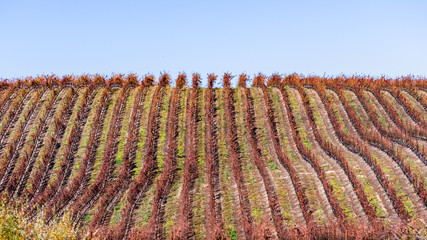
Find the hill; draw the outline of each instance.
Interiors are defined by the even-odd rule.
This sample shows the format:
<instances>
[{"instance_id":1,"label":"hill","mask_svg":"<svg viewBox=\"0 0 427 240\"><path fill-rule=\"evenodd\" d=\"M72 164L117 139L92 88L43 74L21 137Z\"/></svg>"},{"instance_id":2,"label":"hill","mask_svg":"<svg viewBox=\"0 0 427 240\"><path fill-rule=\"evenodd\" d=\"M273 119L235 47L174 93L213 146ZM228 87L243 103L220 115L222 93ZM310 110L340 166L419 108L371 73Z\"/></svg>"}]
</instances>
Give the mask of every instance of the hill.
<instances>
[{"instance_id":1,"label":"hill","mask_svg":"<svg viewBox=\"0 0 427 240\"><path fill-rule=\"evenodd\" d=\"M398 238L427 236L427 80L408 78L396 79L353 77L328 78L272 75L269 79L260 74L254 78L251 87L247 87L248 76L239 75L237 88L230 88L231 74L223 75L223 88L213 88L217 76L209 75L207 88L200 87L200 75L192 76L192 87L188 87L186 74L179 75L174 87L170 86L170 77L164 73L155 84L154 76L148 76L140 83L135 75L116 75L107 80L101 76L58 77L50 76L0 84L0 197L5 205L18 207L31 219L43 212L45 224L52 224L66 214L81 236L117 239L130 238L226 238L239 239L270 238Z\"/></svg>"}]
</instances>

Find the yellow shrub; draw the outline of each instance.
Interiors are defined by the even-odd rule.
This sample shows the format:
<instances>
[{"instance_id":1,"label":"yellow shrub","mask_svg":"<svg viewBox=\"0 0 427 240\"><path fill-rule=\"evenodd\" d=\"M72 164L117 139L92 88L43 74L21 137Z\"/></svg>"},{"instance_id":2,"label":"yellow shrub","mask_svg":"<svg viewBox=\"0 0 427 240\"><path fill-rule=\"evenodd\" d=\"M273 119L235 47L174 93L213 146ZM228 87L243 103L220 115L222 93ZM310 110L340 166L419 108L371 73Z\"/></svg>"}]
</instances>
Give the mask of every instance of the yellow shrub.
<instances>
[{"instance_id":1,"label":"yellow shrub","mask_svg":"<svg viewBox=\"0 0 427 240\"><path fill-rule=\"evenodd\" d=\"M77 232L73 228L70 220L67 214L58 221L52 221L49 225L44 222L44 216L43 212L39 213L36 218L31 220L26 216L23 213L22 209L6 206L2 203L0 203L0 239L12 239L16 240L23 239L77 239Z\"/></svg>"}]
</instances>

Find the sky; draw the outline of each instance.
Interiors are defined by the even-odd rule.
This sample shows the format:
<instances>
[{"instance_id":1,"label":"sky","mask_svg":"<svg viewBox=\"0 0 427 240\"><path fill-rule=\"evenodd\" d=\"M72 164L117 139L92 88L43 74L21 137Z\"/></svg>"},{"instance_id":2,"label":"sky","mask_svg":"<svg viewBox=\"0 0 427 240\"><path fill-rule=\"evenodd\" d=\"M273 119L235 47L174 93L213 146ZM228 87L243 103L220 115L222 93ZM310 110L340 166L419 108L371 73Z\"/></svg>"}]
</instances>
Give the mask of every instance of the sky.
<instances>
[{"instance_id":1,"label":"sky","mask_svg":"<svg viewBox=\"0 0 427 240\"><path fill-rule=\"evenodd\" d=\"M235 74L246 73L252 76L259 72L269 75L273 73L287 74L294 73L307 75L330 76L359 74L363 75L396 77L409 74L427 76L427 1L267 1L221 1L185 1L107 1L90 0L58 1L0 0L0 78L12 79L45 74L90 74L135 73L141 76L150 73L158 77L161 72L168 72L174 79L180 71L189 74L199 72L204 80L208 73L222 74L228 72Z\"/></svg>"}]
</instances>

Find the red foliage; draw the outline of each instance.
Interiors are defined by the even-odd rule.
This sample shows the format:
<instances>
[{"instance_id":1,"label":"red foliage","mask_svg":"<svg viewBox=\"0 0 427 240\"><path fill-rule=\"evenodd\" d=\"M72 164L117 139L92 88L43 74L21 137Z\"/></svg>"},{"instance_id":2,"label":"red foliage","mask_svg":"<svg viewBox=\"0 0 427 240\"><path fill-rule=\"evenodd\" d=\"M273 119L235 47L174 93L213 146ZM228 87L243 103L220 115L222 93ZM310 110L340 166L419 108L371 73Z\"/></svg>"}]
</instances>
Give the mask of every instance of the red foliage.
<instances>
[{"instance_id":1,"label":"red foliage","mask_svg":"<svg viewBox=\"0 0 427 240\"><path fill-rule=\"evenodd\" d=\"M124 83L125 87L137 87L139 85L138 78L136 74L128 74L130 75L126 76L125 85Z\"/></svg>"},{"instance_id":2,"label":"red foliage","mask_svg":"<svg viewBox=\"0 0 427 240\"><path fill-rule=\"evenodd\" d=\"M54 103L56 101L58 93L59 93L59 89L54 89L53 94L46 102L45 114L38 119L38 122L34 123L37 125L36 131L32 134L31 138L36 140L29 143L28 142L29 146L27 146L26 151L22 154L23 158L22 160L26 165L25 171L21 174L18 173L17 175L20 179L16 187L17 188L14 194L20 197L25 187L28 180L37 156L39 150L44 139L44 137L48 127L46 124L48 117L51 114ZM11 197L13 198L13 193Z\"/></svg>"},{"instance_id":3,"label":"red foliage","mask_svg":"<svg viewBox=\"0 0 427 240\"><path fill-rule=\"evenodd\" d=\"M8 170L3 177L2 182L1 188L3 188L4 184L8 184L6 188L9 195L13 194L16 188L18 181L22 174L25 170L28 158L28 152L24 158L20 158L21 153L19 150L24 146L26 137L29 131L25 131L30 121L29 121L37 106L40 104L39 101L43 94L45 90L38 90L34 98L34 103L30 105L30 109L28 111L21 113L21 118L25 119L24 123L18 125L14 136L11 142L17 146L12 147L17 150L14 151L12 156L8 156L9 160L10 158L11 165ZM11 180L8 182L10 174L12 175ZM15 165L17 165L16 171L14 171ZM37 127L40 129L42 125Z\"/></svg>"},{"instance_id":4,"label":"red foliage","mask_svg":"<svg viewBox=\"0 0 427 240\"><path fill-rule=\"evenodd\" d=\"M246 83L248 80L248 76L246 74L242 74L239 76L238 87L246 88Z\"/></svg>"},{"instance_id":5,"label":"red foliage","mask_svg":"<svg viewBox=\"0 0 427 240\"><path fill-rule=\"evenodd\" d=\"M6 78L5 80L1 80L0 83L0 89L6 89L12 86L8 81ZM1 103L0 105L1 107Z\"/></svg>"},{"instance_id":6,"label":"red foliage","mask_svg":"<svg viewBox=\"0 0 427 240\"><path fill-rule=\"evenodd\" d=\"M231 79L235 76L233 76L229 73L225 73L223 77L223 87L226 88L230 88Z\"/></svg>"},{"instance_id":7,"label":"red foliage","mask_svg":"<svg viewBox=\"0 0 427 240\"><path fill-rule=\"evenodd\" d=\"M0 195L12 200L26 192L26 212L32 217L40 207L45 207L48 222L61 214L70 206L77 226L95 205L97 210L90 223L92 233L98 230L112 238L164 237L164 205L176 177L177 167L177 151L178 117L180 109L179 90L187 84L186 76L182 73L177 78L167 122L168 130L167 137L169 145L166 155L164 168L157 185L148 227L140 230L133 229L133 216L152 185L157 173L157 159L160 117L162 106L163 88L170 85L170 76L164 73L160 78L152 100L142 169L138 177L133 179L139 130L139 116L143 109L142 101L145 89L155 85L153 76L145 76L137 93L130 120L122 167L117 178L113 176L118 134L121 128L121 116L127 98L123 89L115 107L111 126L107 126L109 130L101 170L94 183L89 186L96 152L100 142L102 127L111 98L112 87L132 88L140 85L136 74L111 76L107 82L102 75L65 76L61 78L51 75L34 78L30 77L12 82L0 81L0 118L6 123L0 132L1 172ZM369 204L366 194L353 169L340 149L326 141L315 123L313 112L304 88L308 85L314 87L321 97L338 138L351 151L360 155L370 165L403 222L411 218L401 196L396 191L396 183L392 182L371 151L372 146L377 147L396 161L425 205L427 201L424 177L416 174L413 168L409 165L401 146L408 147L426 164L427 151L418 140L427 137L427 125L423 115L427 104L427 99L416 92L427 87L427 80L410 76L397 79L362 77L357 76L332 78L308 77L292 74L283 79L277 73L266 80L262 73L255 76L252 86L262 88L266 107L264 114L268 117L266 128L272 134L274 150L279 161L289 173L308 228L288 229L284 223L274 183L267 173L264 157L260 151L255 124L253 100L250 90L246 88L248 75L240 74L237 86L244 91L245 126L250 154L265 184L268 203L278 238L306 237L345 238L388 236L377 222L376 211ZM297 87L302 98L310 126L316 140L327 154L337 160L347 175L363 208L373 225L368 234L358 233L358 229L347 224L346 215L321 164L321 159L303 144L294 113L290 107L283 85L292 85ZM312 218L313 213L304 188L296 170L282 149L267 86L280 88L291 126L291 133L298 150L312 165L323 186L339 224L327 229L314 225ZM217 110L214 85L217 76L211 73L208 77L208 87L205 91L205 127L206 201L206 236L212 239L225 238L219 168L219 152L217 134ZM172 238L194 238L193 212L195 181L198 176L198 131L200 82L200 74L193 74L191 95L187 106L185 157L183 180L175 224L172 231ZM241 226L246 238L268 237L269 231L266 226L254 224L241 158L237 129L235 105L234 91L231 87L232 74L226 73L223 77L225 104L226 142L232 179L236 184L237 206ZM84 114L90 106L89 96L94 89L105 87L100 103L96 108L96 112L86 149L81 160L79 171L74 179L68 180L81 136ZM29 91L42 91L46 88L54 88L55 95L47 101L47 112L34 123L37 127L31 137L34 141L21 150L23 140L27 138L25 130L28 123L21 124L17 120L22 116L28 121L37 104L23 108ZM56 97L60 87L75 87L90 86L67 139L62 140L76 96L65 96L66 108L62 111L56 111ZM326 87L335 90L344 106L345 110L361 139L345 135L342 124L335 116L331 101L325 95ZM343 88L354 91L374 126L365 129L363 121L343 95ZM371 108L365 91L372 92L394 123L389 129L380 124L380 116ZM416 124L410 123L401 119L395 107L388 102L381 91L389 91ZM110 219L121 199L126 199L120 225L107 229ZM65 145L63 159L53 181L48 185L58 148L63 141ZM424 109L419 109L405 93L415 98ZM43 147L40 163L35 165L39 150ZM45 136L50 125L53 129L52 136Z\"/></svg>"},{"instance_id":8,"label":"red foliage","mask_svg":"<svg viewBox=\"0 0 427 240\"><path fill-rule=\"evenodd\" d=\"M169 74L165 73L161 75L159 79L159 86L163 87L171 85L170 84L170 78Z\"/></svg>"},{"instance_id":9,"label":"red foliage","mask_svg":"<svg viewBox=\"0 0 427 240\"><path fill-rule=\"evenodd\" d=\"M39 77L35 78L30 78L26 80L27 84L28 87L33 88L37 88L43 86L45 82L44 83L44 78L42 77Z\"/></svg>"},{"instance_id":10,"label":"red foliage","mask_svg":"<svg viewBox=\"0 0 427 240\"><path fill-rule=\"evenodd\" d=\"M255 87L265 87L265 80L266 76L262 74L260 73L254 78L252 86ZM278 84L276 87L279 86ZM280 79L279 82L280 84Z\"/></svg>"},{"instance_id":11,"label":"red foliage","mask_svg":"<svg viewBox=\"0 0 427 240\"><path fill-rule=\"evenodd\" d=\"M216 79L217 75L210 74L208 77L208 89L206 93L205 115L206 119L205 140L206 144L205 153L206 159L205 161L206 165L209 191L208 204L208 211L207 216L209 228L207 230L208 237L212 239L223 239L225 234L223 230L224 224L222 216L221 195L219 167L219 157L218 136L217 115L215 90L213 88L213 84Z\"/></svg>"},{"instance_id":12,"label":"red foliage","mask_svg":"<svg viewBox=\"0 0 427 240\"><path fill-rule=\"evenodd\" d=\"M123 74L116 74L112 76L111 76L107 83L107 86L112 87L122 87L124 84Z\"/></svg>"},{"instance_id":13,"label":"red foliage","mask_svg":"<svg viewBox=\"0 0 427 240\"><path fill-rule=\"evenodd\" d=\"M180 107L180 92L179 88L174 88L171 99L167 123L168 128L167 131L168 146L167 153L164 160L164 165L162 173L157 183L157 186L153 201L152 209L150 213L149 223L146 230L148 236L154 239L164 238L164 228L163 224L164 220L164 205L167 201L167 197L176 178L177 166L178 122Z\"/></svg>"},{"instance_id":14,"label":"red foliage","mask_svg":"<svg viewBox=\"0 0 427 240\"><path fill-rule=\"evenodd\" d=\"M72 75L64 75L60 81L59 84L61 87L65 87L74 86L76 81L76 77Z\"/></svg>"},{"instance_id":15,"label":"red foliage","mask_svg":"<svg viewBox=\"0 0 427 240\"><path fill-rule=\"evenodd\" d=\"M399 114L392 105L385 97L382 93L382 89L378 86L374 85L374 88L371 90L382 106L387 112L390 117L397 126L399 128L393 129L393 136L396 132L398 134L399 138L404 139L410 143L412 140L412 136L416 138L416 137L420 136L427 137L427 129L423 128L418 125L414 127L409 124L403 122ZM416 148L419 144L416 144L413 146L411 146Z\"/></svg>"},{"instance_id":16,"label":"red foliage","mask_svg":"<svg viewBox=\"0 0 427 240\"><path fill-rule=\"evenodd\" d=\"M92 80L92 77L88 75L82 75L78 77L77 78L75 82L75 85L78 87L88 86L94 83L94 80Z\"/></svg>"},{"instance_id":17,"label":"red foliage","mask_svg":"<svg viewBox=\"0 0 427 240\"><path fill-rule=\"evenodd\" d=\"M357 92L357 96L362 105L367 112L369 117L372 121L377 130L381 133L382 136L378 136L373 131L364 133L365 137L372 142L377 144L381 146L382 150L392 157L401 167L403 171L408 177L408 178L413 185L416 191L423 201L426 206L427 204L427 193L424 187L425 186L424 179L419 177L411 171L411 168L409 163L405 161L406 157L404 153L395 148L391 139L395 138L396 136L401 137L403 142L405 142L410 146L414 148L418 148L418 143L414 142L408 135L406 135L398 128L392 129L395 131L388 131L391 129L385 129L380 122L377 115L373 109L369 107L367 99L363 96L362 92L359 87L359 89L355 91ZM423 151L425 149L418 149L419 151ZM420 153L425 156L422 152L418 152Z\"/></svg>"},{"instance_id":18,"label":"red foliage","mask_svg":"<svg viewBox=\"0 0 427 240\"><path fill-rule=\"evenodd\" d=\"M277 74L273 74L272 76L268 78L267 85L269 87L277 87L281 86L282 80L281 76ZM286 81L286 78L285 79Z\"/></svg>"},{"instance_id":19,"label":"red foliage","mask_svg":"<svg viewBox=\"0 0 427 240\"><path fill-rule=\"evenodd\" d=\"M16 90L16 89L15 85L11 85L7 88L6 92L1 95L0 102L0 107L2 111L3 111L5 103L8 101L10 101L10 98L12 95Z\"/></svg>"},{"instance_id":20,"label":"red foliage","mask_svg":"<svg viewBox=\"0 0 427 240\"><path fill-rule=\"evenodd\" d=\"M181 195L180 196L180 207L178 211L178 219L173 229L172 238L179 239L190 238L194 236L193 221L193 205L195 181L198 176L197 168L198 166L198 151L197 147L198 145L197 133L198 107L198 92L199 94L198 83L201 77L197 74L193 74L193 87L191 91L189 106L187 110L187 130L186 135L187 143L185 144L186 160L185 158L184 172Z\"/></svg>"},{"instance_id":21,"label":"red foliage","mask_svg":"<svg viewBox=\"0 0 427 240\"><path fill-rule=\"evenodd\" d=\"M218 76L214 74L209 74L208 77L208 88L211 89L213 88L214 83Z\"/></svg>"},{"instance_id":22,"label":"red foliage","mask_svg":"<svg viewBox=\"0 0 427 240\"><path fill-rule=\"evenodd\" d=\"M107 85L107 83L104 76L97 74L96 74L93 79L94 83L94 85L101 87L103 87Z\"/></svg>"},{"instance_id":23,"label":"red foliage","mask_svg":"<svg viewBox=\"0 0 427 240\"><path fill-rule=\"evenodd\" d=\"M0 133L0 151L3 151L3 148L7 146L6 152L1 156L0 167L0 179L1 177L0 189L3 190L6 185L4 178L6 173L13 163L11 159L16 149L16 144L18 143L20 134L22 134L22 130L16 134L14 139L10 140L9 144L6 144L9 137L10 133L14 127L16 122L22 111L24 106L23 107L24 102L27 97L29 90L25 89L21 89L17 94L17 96L13 101L8 111L2 120L7 120L5 124Z\"/></svg>"},{"instance_id":24,"label":"red foliage","mask_svg":"<svg viewBox=\"0 0 427 240\"><path fill-rule=\"evenodd\" d=\"M147 77L146 75L142 84L147 87L154 86L155 79L153 75L147 75Z\"/></svg>"},{"instance_id":25,"label":"red foliage","mask_svg":"<svg viewBox=\"0 0 427 240\"><path fill-rule=\"evenodd\" d=\"M418 111L417 110L411 103L409 99L404 96L404 94L402 94L402 90L397 87L393 87L389 89L391 90L391 91L395 97L399 102L406 110L422 127L427 128L427 121L425 121L424 116L424 114Z\"/></svg>"},{"instance_id":26,"label":"red foliage","mask_svg":"<svg viewBox=\"0 0 427 240\"><path fill-rule=\"evenodd\" d=\"M176 86L177 88L181 88L185 86L187 83L187 77L185 73L181 74L179 74L177 79L176 82Z\"/></svg>"},{"instance_id":27,"label":"red foliage","mask_svg":"<svg viewBox=\"0 0 427 240\"><path fill-rule=\"evenodd\" d=\"M201 82L200 74L196 73L194 73L193 76L192 81L193 79L192 84L193 88L197 89L199 86L199 85Z\"/></svg>"},{"instance_id":28,"label":"red foliage","mask_svg":"<svg viewBox=\"0 0 427 240\"><path fill-rule=\"evenodd\" d=\"M48 87L56 87L60 86L60 81L59 77L58 77L54 75L50 75L48 76L44 76L45 80L45 86Z\"/></svg>"},{"instance_id":29,"label":"red foliage","mask_svg":"<svg viewBox=\"0 0 427 240\"><path fill-rule=\"evenodd\" d=\"M397 212L401 218L405 220L409 218L409 214L405 207L401 198L396 195L395 187L384 172L381 167L378 163L372 156L369 150L369 147L366 142L358 141L351 137L344 134L337 127L336 131L338 135L342 138L344 142L354 148L363 155L373 169L379 179L381 184L387 192ZM379 135L374 135L374 133L368 133L363 126L362 122L358 119L356 111L351 107L349 102L346 99L341 88L335 88L337 93L346 110L349 117L359 134L362 139L370 143L372 138L377 139L384 138ZM330 116L334 116L331 110L327 110L330 112Z\"/></svg>"}]
</instances>

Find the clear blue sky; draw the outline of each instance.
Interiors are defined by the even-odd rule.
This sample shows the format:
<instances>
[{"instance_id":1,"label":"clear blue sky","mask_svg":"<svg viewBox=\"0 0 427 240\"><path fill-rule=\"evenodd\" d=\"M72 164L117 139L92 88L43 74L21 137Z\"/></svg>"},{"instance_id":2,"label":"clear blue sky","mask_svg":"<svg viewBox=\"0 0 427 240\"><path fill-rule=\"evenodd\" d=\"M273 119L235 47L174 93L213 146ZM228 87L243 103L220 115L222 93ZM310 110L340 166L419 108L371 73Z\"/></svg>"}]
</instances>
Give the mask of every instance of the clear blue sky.
<instances>
[{"instance_id":1,"label":"clear blue sky","mask_svg":"<svg viewBox=\"0 0 427 240\"><path fill-rule=\"evenodd\" d=\"M369 74L376 76L384 74L392 77L409 74L427 76L427 1L221 1L67 1L22 1L0 0L0 78L12 78L42 74L123 73L152 74L158 76L161 71L169 72L175 79L178 72L184 71L188 74L199 72L205 80L207 73L213 72L222 75L226 70L236 75L245 72L252 75L260 71L268 75L272 73L299 73L307 75Z\"/></svg>"}]
</instances>

